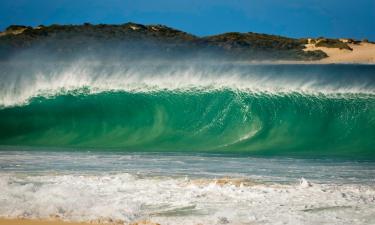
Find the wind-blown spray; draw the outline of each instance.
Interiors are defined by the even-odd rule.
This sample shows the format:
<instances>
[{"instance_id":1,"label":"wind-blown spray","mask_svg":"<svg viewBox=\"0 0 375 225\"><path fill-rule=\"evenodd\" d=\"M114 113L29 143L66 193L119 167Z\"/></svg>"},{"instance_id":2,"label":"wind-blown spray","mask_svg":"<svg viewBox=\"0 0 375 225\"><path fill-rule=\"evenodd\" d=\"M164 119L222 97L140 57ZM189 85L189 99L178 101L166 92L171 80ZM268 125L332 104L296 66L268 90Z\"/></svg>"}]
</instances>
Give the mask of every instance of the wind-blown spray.
<instances>
[{"instance_id":1,"label":"wind-blown spray","mask_svg":"<svg viewBox=\"0 0 375 225\"><path fill-rule=\"evenodd\" d=\"M92 148L98 150L137 151L206 152L272 155L325 156L338 156L375 158L374 146L375 142L375 84L373 75L375 68L371 66L292 65L199 64L144 62L134 64L122 63L105 64L83 61L71 64L57 64L53 68L40 66L14 69L10 64L7 73L2 73L3 81L0 96L0 145L12 145Z\"/></svg>"}]
</instances>

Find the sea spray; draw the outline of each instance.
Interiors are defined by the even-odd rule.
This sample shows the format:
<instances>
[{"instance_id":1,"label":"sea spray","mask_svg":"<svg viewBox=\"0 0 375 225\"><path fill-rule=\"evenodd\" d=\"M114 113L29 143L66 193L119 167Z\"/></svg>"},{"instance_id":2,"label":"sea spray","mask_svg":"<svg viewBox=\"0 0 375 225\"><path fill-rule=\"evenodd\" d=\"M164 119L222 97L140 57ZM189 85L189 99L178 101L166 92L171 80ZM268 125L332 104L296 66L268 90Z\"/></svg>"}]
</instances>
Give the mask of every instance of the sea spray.
<instances>
[{"instance_id":1,"label":"sea spray","mask_svg":"<svg viewBox=\"0 0 375 225\"><path fill-rule=\"evenodd\" d=\"M243 154L270 156L277 155L307 157L345 157L375 160L375 87L373 66L343 65L338 66L332 65L187 65L183 64L169 65L129 65L123 64L99 65L82 62L82 64L58 65L54 68L31 67L28 72L21 68L2 73L3 80L0 98L0 145L15 146L53 147L67 149L88 149L103 151L203 152L212 153Z\"/></svg>"}]
</instances>

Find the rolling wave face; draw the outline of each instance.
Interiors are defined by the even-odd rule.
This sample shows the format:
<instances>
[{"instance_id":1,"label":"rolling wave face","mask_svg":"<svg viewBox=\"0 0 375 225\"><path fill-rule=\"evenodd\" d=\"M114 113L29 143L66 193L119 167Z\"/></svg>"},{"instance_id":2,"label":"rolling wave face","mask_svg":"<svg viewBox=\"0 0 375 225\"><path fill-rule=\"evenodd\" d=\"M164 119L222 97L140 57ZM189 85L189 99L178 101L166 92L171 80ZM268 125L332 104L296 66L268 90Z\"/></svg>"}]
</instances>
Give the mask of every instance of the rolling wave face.
<instances>
[{"instance_id":1,"label":"rolling wave face","mask_svg":"<svg viewBox=\"0 0 375 225\"><path fill-rule=\"evenodd\" d=\"M61 70L57 68L51 72L46 71L38 73L34 71L26 76L17 70L13 75L6 75L1 92L0 127L0 145L43 146L124 151L156 151L234 153L261 155L276 155L317 157L322 156L340 156L375 159L375 101L373 72L375 68L339 67L318 69L314 67L284 66L285 68L264 68L232 67L183 69L159 68L132 70L106 69L96 70L92 68L76 70Z\"/></svg>"},{"instance_id":2,"label":"rolling wave face","mask_svg":"<svg viewBox=\"0 0 375 225\"><path fill-rule=\"evenodd\" d=\"M0 144L5 145L21 145L94 148L121 150L205 152L216 152L288 155L348 155L375 156L373 147L375 143L375 97L351 98L328 98L324 96L309 96L296 93L284 95L254 94L225 90L204 92L191 90L182 92L162 91L143 93L121 92L106 92L95 94L73 93L47 98L43 97L33 98L28 105L6 108L0 111Z\"/></svg>"}]
</instances>

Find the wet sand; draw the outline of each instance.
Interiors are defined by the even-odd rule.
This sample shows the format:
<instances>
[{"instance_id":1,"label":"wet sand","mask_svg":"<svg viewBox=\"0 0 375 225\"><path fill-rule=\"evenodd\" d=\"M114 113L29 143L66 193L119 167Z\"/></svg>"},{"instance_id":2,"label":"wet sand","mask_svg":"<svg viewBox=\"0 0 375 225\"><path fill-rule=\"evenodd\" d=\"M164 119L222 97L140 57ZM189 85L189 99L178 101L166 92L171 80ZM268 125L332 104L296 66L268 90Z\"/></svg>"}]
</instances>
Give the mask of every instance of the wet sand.
<instances>
[{"instance_id":1,"label":"wet sand","mask_svg":"<svg viewBox=\"0 0 375 225\"><path fill-rule=\"evenodd\" d=\"M90 223L80 223L68 222L57 220L42 220L16 219L0 219L0 225L87 225Z\"/></svg>"},{"instance_id":2,"label":"wet sand","mask_svg":"<svg viewBox=\"0 0 375 225\"><path fill-rule=\"evenodd\" d=\"M0 225L99 225L103 224L110 225L139 225L159 225L161 224L151 222L146 220L142 221L140 221L128 224L121 221L116 222L116 221L112 222L108 222L108 221L102 223L100 222L92 222L88 223L78 222L70 222L59 220L48 220L28 219L10 219L0 218Z\"/></svg>"}]
</instances>

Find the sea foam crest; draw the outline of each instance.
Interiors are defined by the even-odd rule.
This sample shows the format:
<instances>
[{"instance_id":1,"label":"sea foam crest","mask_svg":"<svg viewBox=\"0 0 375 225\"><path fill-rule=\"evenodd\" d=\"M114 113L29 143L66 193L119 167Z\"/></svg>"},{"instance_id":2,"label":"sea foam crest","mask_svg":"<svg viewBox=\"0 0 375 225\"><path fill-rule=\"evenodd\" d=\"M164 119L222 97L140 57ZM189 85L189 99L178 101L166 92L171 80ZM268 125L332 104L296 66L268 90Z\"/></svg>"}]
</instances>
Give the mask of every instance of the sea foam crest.
<instances>
[{"instance_id":1,"label":"sea foam crest","mask_svg":"<svg viewBox=\"0 0 375 225\"><path fill-rule=\"evenodd\" d=\"M145 92L165 90L176 91L206 91L226 89L230 89L243 92L277 94L297 93L311 95L359 94L371 95L375 94L373 87L366 82L348 82L344 79L338 79L333 82L324 76L308 76L301 74L288 75L287 73L277 74L265 71L254 70L250 68L234 67L227 68L207 66L203 67L195 66L169 66L165 67L157 66L134 66L130 65L96 66L86 62L79 62L58 67L47 70L33 69L27 71L21 70L12 75L0 74L3 81L0 85L0 106L6 107L16 105L25 104L32 98L38 96L52 96L66 93L72 91L83 91L88 94L110 91Z\"/></svg>"}]
</instances>

